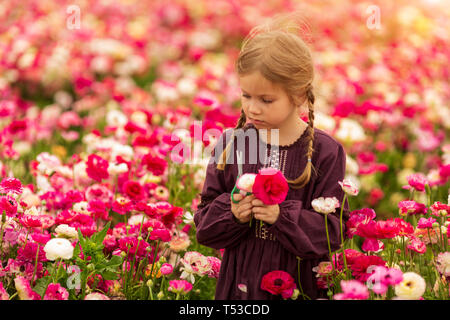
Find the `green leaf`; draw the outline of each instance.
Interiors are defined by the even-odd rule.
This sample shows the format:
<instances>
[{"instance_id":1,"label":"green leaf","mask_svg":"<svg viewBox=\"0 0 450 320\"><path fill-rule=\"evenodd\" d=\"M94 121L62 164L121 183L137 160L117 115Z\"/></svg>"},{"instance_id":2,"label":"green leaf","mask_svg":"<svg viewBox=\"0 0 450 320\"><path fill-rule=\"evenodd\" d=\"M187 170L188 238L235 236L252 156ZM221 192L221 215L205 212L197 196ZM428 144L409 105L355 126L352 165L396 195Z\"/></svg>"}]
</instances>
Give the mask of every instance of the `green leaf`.
<instances>
[{"instance_id":1,"label":"green leaf","mask_svg":"<svg viewBox=\"0 0 450 320\"><path fill-rule=\"evenodd\" d=\"M49 276L45 277L43 277L36 280L36 284L33 288L33 292L34 291L41 296L43 296L47 287L47 284L51 281L51 277Z\"/></svg>"},{"instance_id":2,"label":"green leaf","mask_svg":"<svg viewBox=\"0 0 450 320\"><path fill-rule=\"evenodd\" d=\"M106 236L106 235L111 223L111 221L109 221L101 231L97 233L92 236L92 240L96 243L100 245L102 244L104 239Z\"/></svg>"},{"instance_id":3,"label":"green leaf","mask_svg":"<svg viewBox=\"0 0 450 320\"><path fill-rule=\"evenodd\" d=\"M114 280L118 279L118 275L117 272L107 270L101 273L103 279L106 280Z\"/></svg>"}]
</instances>

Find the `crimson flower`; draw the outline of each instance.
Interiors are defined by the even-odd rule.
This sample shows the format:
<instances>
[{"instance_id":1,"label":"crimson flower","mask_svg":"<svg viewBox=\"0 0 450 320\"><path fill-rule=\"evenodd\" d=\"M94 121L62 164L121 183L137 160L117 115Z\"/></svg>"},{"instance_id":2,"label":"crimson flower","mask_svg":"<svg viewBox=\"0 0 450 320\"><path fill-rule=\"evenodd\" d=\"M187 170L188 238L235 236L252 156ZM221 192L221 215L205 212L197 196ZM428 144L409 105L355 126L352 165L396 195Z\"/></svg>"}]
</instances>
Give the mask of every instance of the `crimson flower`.
<instances>
[{"instance_id":1,"label":"crimson flower","mask_svg":"<svg viewBox=\"0 0 450 320\"><path fill-rule=\"evenodd\" d=\"M288 273L284 271L280 270L276 270L268 273L263 276L261 284L261 289L269 292L274 295L281 295L285 300L291 297L296 286L293 277Z\"/></svg>"},{"instance_id":2,"label":"crimson flower","mask_svg":"<svg viewBox=\"0 0 450 320\"><path fill-rule=\"evenodd\" d=\"M23 190L23 188L22 184L19 179L13 178L4 178L0 184L0 192L5 193L10 193L21 194Z\"/></svg>"},{"instance_id":3,"label":"crimson flower","mask_svg":"<svg viewBox=\"0 0 450 320\"><path fill-rule=\"evenodd\" d=\"M255 178L253 186L252 191L256 198L261 200L264 204L268 205L281 204L285 199L289 190L289 187L285 177L279 170L272 168L262 168L259 172Z\"/></svg>"}]
</instances>

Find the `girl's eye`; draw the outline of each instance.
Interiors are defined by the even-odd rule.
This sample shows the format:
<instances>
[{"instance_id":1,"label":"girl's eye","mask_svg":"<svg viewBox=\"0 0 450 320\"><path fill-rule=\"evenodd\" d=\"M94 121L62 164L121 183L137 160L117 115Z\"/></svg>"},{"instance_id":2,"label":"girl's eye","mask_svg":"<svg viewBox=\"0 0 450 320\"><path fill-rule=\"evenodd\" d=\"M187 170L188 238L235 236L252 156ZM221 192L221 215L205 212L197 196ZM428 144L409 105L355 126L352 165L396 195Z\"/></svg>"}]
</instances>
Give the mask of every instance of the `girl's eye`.
<instances>
[{"instance_id":1,"label":"girl's eye","mask_svg":"<svg viewBox=\"0 0 450 320\"><path fill-rule=\"evenodd\" d=\"M273 102L272 100L268 100L262 99L263 103L269 104Z\"/></svg>"},{"instance_id":2,"label":"girl's eye","mask_svg":"<svg viewBox=\"0 0 450 320\"><path fill-rule=\"evenodd\" d=\"M244 94L241 95L245 98L249 98L251 96Z\"/></svg>"}]
</instances>

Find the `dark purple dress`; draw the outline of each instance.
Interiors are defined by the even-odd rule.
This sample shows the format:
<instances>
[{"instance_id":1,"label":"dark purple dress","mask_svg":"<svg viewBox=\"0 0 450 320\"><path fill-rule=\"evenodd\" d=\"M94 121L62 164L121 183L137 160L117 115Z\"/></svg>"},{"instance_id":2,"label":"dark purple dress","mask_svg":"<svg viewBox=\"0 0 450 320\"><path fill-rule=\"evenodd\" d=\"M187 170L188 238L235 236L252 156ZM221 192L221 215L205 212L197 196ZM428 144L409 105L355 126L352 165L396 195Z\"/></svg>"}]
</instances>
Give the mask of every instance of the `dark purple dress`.
<instances>
[{"instance_id":1,"label":"dark purple dress","mask_svg":"<svg viewBox=\"0 0 450 320\"><path fill-rule=\"evenodd\" d=\"M249 223L241 224L236 221L231 211L230 196L238 175L238 166L234 160L230 165L228 160L224 171L218 170L215 162L226 145L232 130L225 131L218 141L210 159L203 188L201 194L201 201L194 216L198 243L217 249L225 249L216 290L215 298L220 300L231 299L280 299L280 296L275 296L261 289L261 279L267 273L274 270L282 270L288 272L295 280L298 288L298 257L300 257L300 275L303 292L311 299L326 297L324 290L318 290L316 283L316 273L311 270L321 261L328 260L328 247L326 237L324 215L313 210L311 204L312 199L323 197L336 197L341 203L344 195L338 181L343 181L345 174L346 156L342 145L323 130L315 128L312 162L318 172L317 176L313 170L310 182L303 189L294 189L290 187L286 200L280 204L280 216L272 226L266 223L260 229L260 221L254 220L250 228ZM245 144L243 173L257 173L260 168L270 166L275 167L282 171L287 179L294 180L302 173L307 163L306 150L307 130L290 146L274 146L264 143L253 124L248 124L240 131L245 133L244 140L250 142ZM339 213L341 208L337 208L335 214L328 215L328 225L332 252L340 247ZM263 151L267 160L254 162L255 144L258 152ZM233 154L242 146L235 136L233 147ZM348 218L348 201L344 206L344 223ZM257 143L245 136L250 132L256 135ZM238 288L238 284L245 284L248 292L243 292Z\"/></svg>"}]
</instances>

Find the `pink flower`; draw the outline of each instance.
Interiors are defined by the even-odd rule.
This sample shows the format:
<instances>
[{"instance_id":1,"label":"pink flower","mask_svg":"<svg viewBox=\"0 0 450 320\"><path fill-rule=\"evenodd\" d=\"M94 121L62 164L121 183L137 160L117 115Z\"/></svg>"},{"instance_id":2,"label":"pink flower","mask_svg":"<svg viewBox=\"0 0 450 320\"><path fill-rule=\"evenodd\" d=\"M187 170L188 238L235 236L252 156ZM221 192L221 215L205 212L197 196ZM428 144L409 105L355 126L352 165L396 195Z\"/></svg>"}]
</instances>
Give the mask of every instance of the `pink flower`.
<instances>
[{"instance_id":1,"label":"pink flower","mask_svg":"<svg viewBox=\"0 0 450 320\"><path fill-rule=\"evenodd\" d=\"M30 285L30 282L22 276L16 276L15 280L14 278L15 287L17 291L20 300L41 300L41 296L37 293L33 291Z\"/></svg>"},{"instance_id":2,"label":"pink flower","mask_svg":"<svg viewBox=\"0 0 450 320\"><path fill-rule=\"evenodd\" d=\"M0 280L0 300L9 300L9 295L5 289L4 290L3 284Z\"/></svg>"},{"instance_id":3,"label":"pink flower","mask_svg":"<svg viewBox=\"0 0 450 320\"><path fill-rule=\"evenodd\" d=\"M368 298L369 296L369 292L366 286L360 282L356 280L341 280L340 284L343 292L335 295L332 297L336 300L364 300Z\"/></svg>"},{"instance_id":4,"label":"pink flower","mask_svg":"<svg viewBox=\"0 0 450 320\"><path fill-rule=\"evenodd\" d=\"M108 205L106 205L103 201L96 199L92 199L94 200L89 201L87 209L90 212L93 219L96 220L100 219L107 220L109 211Z\"/></svg>"},{"instance_id":5,"label":"pink flower","mask_svg":"<svg viewBox=\"0 0 450 320\"><path fill-rule=\"evenodd\" d=\"M357 186L352 180L348 179L343 179L345 180L341 181L338 182L344 192L348 194L348 195L355 196L359 193L359 190Z\"/></svg>"},{"instance_id":6,"label":"pink flower","mask_svg":"<svg viewBox=\"0 0 450 320\"><path fill-rule=\"evenodd\" d=\"M352 238L356 233L360 224L366 224L375 219L376 215L375 211L373 209L369 208L363 208L363 209L351 211L349 219L346 223L346 228L348 238Z\"/></svg>"},{"instance_id":7,"label":"pink flower","mask_svg":"<svg viewBox=\"0 0 450 320\"><path fill-rule=\"evenodd\" d=\"M212 278L216 278L216 280L219 276L220 268L221 264L221 260L219 258L211 256L209 256L208 255L207 260L211 267L209 273L208 271L208 276Z\"/></svg>"},{"instance_id":8,"label":"pink flower","mask_svg":"<svg viewBox=\"0 0 450 320\"><path fill-rule=\"evenodd\" d=\"M173 267L172 265L168 263L163 263L160 269L160 270L163 275L168 275L172 273L173 271Z\"/></svg>"},{"instance_id":9,"label":"pink flower","mask_svg":"<svg viewBox=\"0 0 450 320\"><path fill-rule=\"evenodd\" d=\"M270 272L266 274L262 277L261 285L261 289L269 292L274 295L281 295L283 299L287 299L291 297L293 293L296 286L294 279L290 274L284 271L280 270L276 270Z\"/></svg>"},{"instance_id":10,"label":"pink flower","mask_svg":"<svg viewBox=\"0 0 450 320\"><path fill-rule=\"evenodd\" d=\"M437 220L431 217L427 219L425 218L420 218L417 224L417 228L421 229L425 229L432 228L433 223L437 222L435 221Z\"/></svg>"},{"instance_id":11,"label":"pink flower","mask_svg":"<svg viewBox=\"0 0 450 320\"><path fill-rule=\"evenodd\" d=\"M447 216L450 212L450 205L445 204L438 201L437 201L430 207L431 209L431 214L438 217L443 217Z\"/></svg>"},{"instance_id":12,"label":"pink flower","mask_svg":"<svg viewBox=\"0 0 450 320\"><path fill-rule=\"evenodd\" d=\"M58 283L52 283L48 285L48 286L44 296L44 300L68 300L69 296L69 294L67 290Z\"/></svg>"},{"instance_id":13,"label":"pink flower","mask_svg":"<svg viewBox=\"0 0 450 320\"><path fill-rule=\"evenodd\" d=\"M424 204L415 202L416 201L412 201L406 200L408 201L400 201L398 204L399 210L399 214L403 216L410 215L422 214L426 214L427 212L427 208Z\"/></svg>"},{"instance_id":14,"label":"pink flower","mask_svg":"<svg viewBox=\"0 0 450 320\"><path fill-rule=\"evenodd\" d=\"M352 272L352 274L355 278L357 280L364 282L367 280L370 275L371 269L367 269L371 266L376 265L381 265L383 266L387 263L378 256L370 255L371 256L364 255L360 255L352 261L347 260L348 265Z\"/></svg>"},{"instance_id":15,"label":"pink flower","mask_svg":"<svg viewBox=\"0 0 450 320\"><path fill-rule=\"evenodd\" d=\"M409 186L420 192L421 192L425 190L425 186L428 182L428 181L425 175L421 173L415 173L406 177Z\"/></svg>"},{"instance_id":16,"label":"pink flower","mask_svg":"<svg viewBox=\"0 0 450 320\"><path fill-rule=\"evenodd\" d=\"M0 184L0 192L5 193L10 193L21 194L23 190L23 188L22 184L19 179L13 178L4 178Z\"/></svg>"},{"instance_id":17,"label":"pink flower","mask_svg":"<svg viewBox=\"0 0 450 320\"><path fill-rule=\"evenodd\" d=\"M419 239L413 236L412 235L409 239L409 244L408 242L407 248L420 254L422 254L426 252L427 248L424 242L423 242Z\"/></svg>"},{"instance_id":18,"label":"pink flower","mask_svg":"<svg viewBox=\"0 0 450 320\"><path fill-rule=\"evenodd\" d=\"M23 216L19 218L20 223L26 228L37 228L42 226L41 219L40 221L39 216L35 215L28 214L24 214Z\"/></svg>"},{"instance_id":19,"label":"pink flower","mask_svg":"<svg viewBox=\"0 0 450 320\"><path fill-rule=\"evenodd\" d=\"M86 163L86 172L90 178L101 183L102 179L108 179L109 176L108 169L109 164L108 161L95 154L90 154Z\"/></svg>"},{"instance_id":20,"label":"pink flower","mask_svg":"<svg viewBox=\"0 0 450 320\"><path fill-rule=\"evenodd\" d=\"M158 240L158 239L164 242L169 242L171 239L171 235L168 229L163 228L165 229L155 229L151 232L150 237L149 239L152 240Z\"/></svg>"},{"instance_id":21,"label":"pink flower","mask_svg":"<svg viewBox=\"0 0 450 320\"><path fill-rule=\"evenodd\" d=\"M193 287L191 283L185 280L170 280L169 283L168 291L178 294L185 294L192 290Z\"/></svg>"},{"instance_id":22,"label":"pink flower","mask_svg":"<svg viewBox=\"0 0 450 320\"><path fill-rule=\"evenodd\" d=\"M287 195L289 188L288 184L285 178L282 173L278 170L273 168L264 168L260 169L259 173L256 177L254 182L252 191L256 198L260 199L264 204L269 205L278 204L282 203L285 199Z\"/></svg>"},{"instance_id":23,"label":"pink flower","mask_svg":"<svg viewBox=\"0 0 450 320\"><path fill-rule=\"evenodd\" d=\"M7 216L12 217L10 216L15 216L17 212L18 205L15 199L12 197L8 195L6 196L1 196L0 199L0 214L2 214L4 210L5 211Z\"/></svg>"},{"instance_id":24,"label":"pink flower","mask_svg":"<svg viewBox=\"0 0 450 320\"><path fill-rule=\"evenodd\" d=\"M374 266L368 268L368 273L371 273L366 282L367 286L374 292L381 295L385 294L389 286L393 286L401 282L403 278L403 274L401 270L394 268L388 268L384 266Z\"/></svg>"},{"instance_id":25,"label":"pink flower","mask_svg":"<svg viewBox=\"0 0 450 320\"><path fill-rule=\"evenodd\" d=\"M363 243L361 249L366 252L372 251L370 252L378 252L383 250L384 248L384 243L381 241L376 239L370 238L366 238Z\"/></svg>"},{"instance_id":26,"label":"pink flower","mask_svg":"<svg viewBox=\"0 0 450 320\"><path fill-rule=\"evenodd\" d=\"M107 296L98 292L94 292L85 296L84 300L109 300L111 299Z\"/></svg>"}]
</instances>

